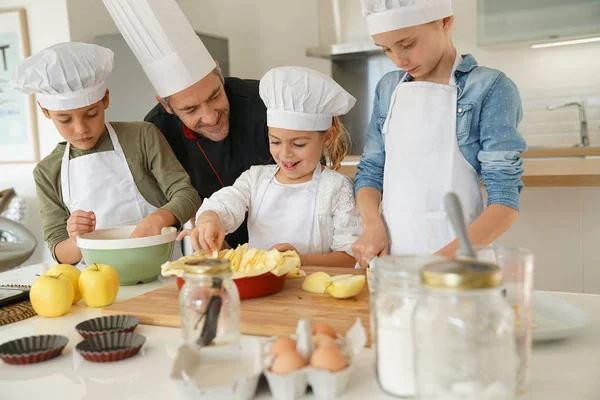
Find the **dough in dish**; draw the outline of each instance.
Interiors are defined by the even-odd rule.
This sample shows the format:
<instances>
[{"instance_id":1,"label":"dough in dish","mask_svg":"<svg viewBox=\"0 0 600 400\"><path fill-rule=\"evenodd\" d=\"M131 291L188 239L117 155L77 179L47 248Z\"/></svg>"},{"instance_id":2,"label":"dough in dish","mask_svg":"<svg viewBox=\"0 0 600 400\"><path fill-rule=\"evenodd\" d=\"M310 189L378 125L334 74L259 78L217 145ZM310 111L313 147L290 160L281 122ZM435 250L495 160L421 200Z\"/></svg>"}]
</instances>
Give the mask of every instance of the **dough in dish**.
<instances>
[{"instance_id":1,"label":"dough in dish","mask_svg":"<svg viewBox=\"0 0 600 400\"><path fill-rule=\"evenodd\" d=\"M184 269L186 265L195 265L200 261L212 258L216 258L229 260L230 262L233 275L233 279L237 279L261 275L265 273L270 272L277 276L287 275L290 279L307 276L301 269L300 256L294 251L279 252L278 250L271 250L249 249L247 243L234 249L221 250L218 254L216 252L211 255L203 253L196 253L162 265L161 272L163 276L174 276L183 277Z\"/></svg>"}]
</instances>

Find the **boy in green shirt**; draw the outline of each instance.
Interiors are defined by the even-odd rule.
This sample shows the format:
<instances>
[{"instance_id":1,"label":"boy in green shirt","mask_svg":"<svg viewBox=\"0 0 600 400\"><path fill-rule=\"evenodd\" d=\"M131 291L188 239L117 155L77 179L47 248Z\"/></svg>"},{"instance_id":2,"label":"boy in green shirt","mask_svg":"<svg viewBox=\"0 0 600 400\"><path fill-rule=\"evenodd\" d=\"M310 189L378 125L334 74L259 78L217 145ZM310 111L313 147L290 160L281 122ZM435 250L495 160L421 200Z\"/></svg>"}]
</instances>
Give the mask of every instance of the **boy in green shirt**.
<instances>
[{"instance_id":1,"label":"boy in green shirt","mask_svg":"<svg viewBox=\"0 0 600 400\"><path fill-rule=\"evenodd\" d=\"M131 225L136 225L132 237L159 235L163 227L184 224L193 216L200 205L198 193L191 185L188 175L178 162L166 140L154 125L142 122L105 123L104 114L109 105L109 92L106 88L106 80L114 65L112 51L96 45L81 43L60 43L35 54L19 64L10 85L27 94L37 94L38 103L45 116L53 121L59 133L66 141L58 144L54 151L35 166L34 175L43 223L44 238L56 260L61 263L76 264L83 258L75 240L77 236L97 229Z\"/></svg>"}]
</instances>

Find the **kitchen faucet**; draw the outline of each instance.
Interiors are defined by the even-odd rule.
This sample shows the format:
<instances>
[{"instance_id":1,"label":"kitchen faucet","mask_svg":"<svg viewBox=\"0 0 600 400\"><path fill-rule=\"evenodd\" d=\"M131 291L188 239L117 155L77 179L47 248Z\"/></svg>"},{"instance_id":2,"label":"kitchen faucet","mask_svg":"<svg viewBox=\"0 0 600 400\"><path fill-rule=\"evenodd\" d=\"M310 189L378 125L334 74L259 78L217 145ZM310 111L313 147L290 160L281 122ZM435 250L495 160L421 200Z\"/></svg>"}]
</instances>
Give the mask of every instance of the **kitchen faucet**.
<instances>
[{"instance_id":1,"label":"kitchen faucet","mask_svg":"<svg viewBox=\"0 0 600 400\"><path fill-rule=\"evenodd\" d=\"M574 102L569 102L561 104L549 106L546 108L550 111L560 108L568 106L578 106L579 110L580 134L581 140L581 144L577 146L585 147L589 146L589 138L588 133L587 122L584 105L582 103L573 101Z\"/></svg>"}]
</instances>

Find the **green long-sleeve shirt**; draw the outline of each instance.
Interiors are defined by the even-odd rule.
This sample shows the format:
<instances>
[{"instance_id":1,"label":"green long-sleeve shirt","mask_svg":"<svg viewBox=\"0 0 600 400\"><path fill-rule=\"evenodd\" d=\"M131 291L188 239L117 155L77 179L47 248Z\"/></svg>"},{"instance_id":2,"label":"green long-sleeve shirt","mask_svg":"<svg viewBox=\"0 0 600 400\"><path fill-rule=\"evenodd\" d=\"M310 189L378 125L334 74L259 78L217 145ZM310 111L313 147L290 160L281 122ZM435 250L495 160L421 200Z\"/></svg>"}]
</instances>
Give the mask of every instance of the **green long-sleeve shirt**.
<instances>
[{"instance_id":1,"label":"green long-sleeve shirt","mask_svg":"<svg viewBox=\"0 0 600 400\"><path fill-rule=\"evenodd\" d=\"M171 148L158 129L152 124L144 122L111 122L123 151L138 190L143 197L153 206L169 211L183 224L193 217L200 205L200 197L191 184L189 177L173 153ZM62 142L34 168L34 177L43 225L43 236L55 259L54 250L57 244L69 238L65 225L71 213L63 202L61 180L61 163L67 142ZM70 159L93 153L114 150L108 132L105 132L91 150L70 149Z\"/></svg>"}]
</instances>

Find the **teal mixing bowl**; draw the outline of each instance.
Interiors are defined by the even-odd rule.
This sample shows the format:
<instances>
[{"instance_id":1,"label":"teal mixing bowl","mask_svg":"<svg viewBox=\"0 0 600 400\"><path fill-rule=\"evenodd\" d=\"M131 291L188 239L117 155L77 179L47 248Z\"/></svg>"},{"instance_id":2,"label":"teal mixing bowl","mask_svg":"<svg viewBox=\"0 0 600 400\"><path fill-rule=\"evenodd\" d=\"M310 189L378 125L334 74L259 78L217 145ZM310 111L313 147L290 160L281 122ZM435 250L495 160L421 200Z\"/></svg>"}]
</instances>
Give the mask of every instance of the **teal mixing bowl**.
<instances>
[{"instance_id":1,"label":"teal mixing bowl","mask_svg":"<svg viewBox=\"0 0 600 400\"><path fill-rule=\"evenodd\" d=\"M76 242L87 265L98 264L107 264L113 267L118 273L121 286L132 285L154 281L161 274L161 265L170 260L172 255L178 230L173 227L163 228L161 235L141 238L129 238L136 226L126 226L117 228L101 229L77 237Z\"/></svg>"}]
</instances>

